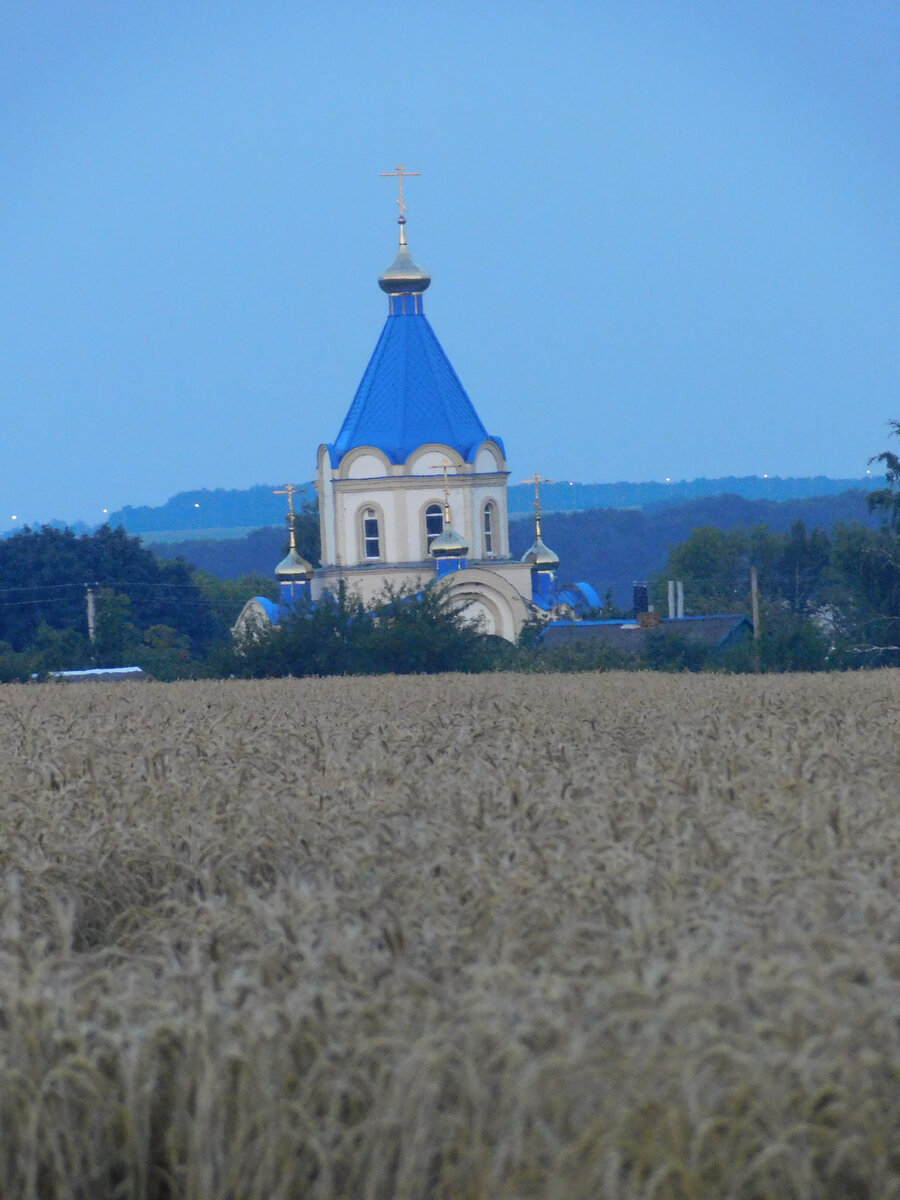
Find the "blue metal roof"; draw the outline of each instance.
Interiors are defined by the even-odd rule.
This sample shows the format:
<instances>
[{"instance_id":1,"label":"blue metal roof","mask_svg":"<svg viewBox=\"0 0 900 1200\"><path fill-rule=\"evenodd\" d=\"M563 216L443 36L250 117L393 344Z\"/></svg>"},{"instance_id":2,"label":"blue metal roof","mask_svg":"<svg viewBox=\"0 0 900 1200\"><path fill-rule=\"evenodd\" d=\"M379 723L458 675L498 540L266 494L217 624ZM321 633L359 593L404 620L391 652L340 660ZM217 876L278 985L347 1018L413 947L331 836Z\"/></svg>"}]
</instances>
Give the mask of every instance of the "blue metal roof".
<instances>
[{"instance_id":1,"label":"blue metal roof","mask_svg":"<svg viewBox=\"0 0 900 1200\"><path fill-rule=\"evenodd\" d=\"M256 599L273 625L277 625L279 618L279 605L268 598L263 596L257 596L253 598Z\"/></svg>"},{"instance_id":2,"label":"blue metal roof","mask_svg":"<svg viewBox=\"0 0 900 1200\"><path fill-rule=\"evenodd\" d=\"M559 600L570 605L579 615L591 608L601 608L601 600L595 589L588 583L580 581L571 584L559 593Z\"/></svg>"},{"instance_id":3,"label":"blue metal roof","mask_svg":"<svg viewBox=\"0 0 900 1200\"><path fill-rule=\"evenodd\" d=\"M395 465L404 462L415 448L431 441L446 444L458 452L465 461L471 461L477 446L489 436L423 312L391 311L336 440L329 448L334 466L352 448L365 445L377 446Z\"/></svg>"},{"instance_id":4,"label":"blue metal roof","mask_svg":"<svg viewBox=\"0 0 900 1200\"><path fill-rule=\"evenodd\" d=\"M716 648L723 648L735 641L746 631L752 631L752 623L743 613L694 615L678 618L662 618L658 624L642 629L635 620L607 619L573 620L564 619L548 621L541 632L540 641L546 645L558 645L570 640L595 641L627 649L635 649L646 636L657 637L680 632L692 641L699 641ZM616 634L625 634L625 640Z\"/></svg>"}]
</instances>

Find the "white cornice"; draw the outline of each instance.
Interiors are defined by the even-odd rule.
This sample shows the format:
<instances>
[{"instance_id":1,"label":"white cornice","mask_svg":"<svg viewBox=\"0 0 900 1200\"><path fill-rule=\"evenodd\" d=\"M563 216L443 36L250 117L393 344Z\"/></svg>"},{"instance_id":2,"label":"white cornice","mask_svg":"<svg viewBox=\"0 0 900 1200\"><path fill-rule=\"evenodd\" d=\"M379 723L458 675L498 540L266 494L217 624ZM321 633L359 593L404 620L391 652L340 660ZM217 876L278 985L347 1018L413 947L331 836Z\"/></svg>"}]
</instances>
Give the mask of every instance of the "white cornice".
<instances>
[{"instance_id":1,"label":"white cornice","mask_svg":"<svg viewBox=\"0 0 900 1200\"><path fill-rule=\"evenodd\" d=\"M444 482L440 479L436 485L436 475L417 475L415 476L399 476L375 477L360 479L347 479L333 478L335 492L349 493L402 490L441 490ZM477 486L505 486L509 472L473 473L463 474L448 474L447 483L449 490L469 490Z\"/></svg>"}]
</instances>

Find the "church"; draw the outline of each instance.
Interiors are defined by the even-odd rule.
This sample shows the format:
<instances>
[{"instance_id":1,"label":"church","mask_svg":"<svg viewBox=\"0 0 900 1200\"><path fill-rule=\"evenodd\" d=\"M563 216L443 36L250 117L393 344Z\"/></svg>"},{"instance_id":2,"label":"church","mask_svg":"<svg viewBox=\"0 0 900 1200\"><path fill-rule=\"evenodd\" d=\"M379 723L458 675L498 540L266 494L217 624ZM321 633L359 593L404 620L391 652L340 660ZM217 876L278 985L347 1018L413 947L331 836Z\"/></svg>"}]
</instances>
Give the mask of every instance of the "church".
<instances>
[{"instance_id":1,"label":"church","mask_svg":"<svg viewBox=\"0 0 900 1200\"><path fill-rule=\"evenodd\" d=\"M345 586L374 610L390 594L416 595L428 586L441 587L480 631L515 643L527 621L544 625L541 643L546 647L590 641L635 656L661 637L677 634L715 653L746 637L754 628L742 613L684 616L682 598L675 607L670 590L668 619L649 611L647 583L635 583L633 617L598 620L600 597L588 583L558 584L559 557L541 540L540 477L534 474L535 533L533 543L520 560L510 556L507 495L508 470L502 437L488 432L424 313L424 297L432 276L415 262L407 245L403 178L417 173L399 167L383 174L398 179L398 243L395 258L377 280L389 306L384 326L335 440L319 445L316 476L321 540L321 566L315 568L298 554L293 521L293 484L277 490L288 499L289 552L275 569L280 599L256 596L246 602L232 631L238 636L279 623L297 603L318 604Z\"/></svg>"},{"instance_id":2,"label":"church","mask_svg":"<svg viewBox=\"0 0 900 1200\"><path fill-rule=\"evenodd\" d=\"M388 305L386 322L335 440L319 445L316 474L321 538L321 567L315 569L299 555L293 538L292 485L287 486L290 538L288 555L275 570L281 596L278 604L259 596L246 602L234 632L279 619L302 596L315 603L344 584L375 608L387 589L416 593L431 583L445 589L466 617L487 633L514 642L529 618L570 615L580 602L599 602L592 589L570 596L557 591L558 558L541 540L538 477L535 481L535 540L521 560L510 558L507 498L508 469L502 437L488 433L424 313L424 296L432 277L414 261L407 244L403 178L412 173L400 166L387 174L399 180L398 244L395 259L377 279Z\"/></svg>"}]
</instances>

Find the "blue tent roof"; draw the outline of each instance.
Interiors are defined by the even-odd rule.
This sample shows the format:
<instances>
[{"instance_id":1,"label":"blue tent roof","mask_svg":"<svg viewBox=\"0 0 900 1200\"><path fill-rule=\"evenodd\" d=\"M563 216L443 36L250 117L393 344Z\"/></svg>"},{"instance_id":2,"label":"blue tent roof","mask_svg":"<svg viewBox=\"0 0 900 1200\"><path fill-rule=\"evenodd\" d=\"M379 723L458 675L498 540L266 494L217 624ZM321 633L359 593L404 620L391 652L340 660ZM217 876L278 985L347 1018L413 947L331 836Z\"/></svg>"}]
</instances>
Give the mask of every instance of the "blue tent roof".
<instances>
[{"instance_id":1,"label":"blue tent roof","mask_svg":"<svg viewBox=\"0 0 900 1200\"><path fill-rule=\"evenodd\" d=\"M390 312L335 443L329 448L334 465L351 449L367 444L382 450L393 464L402 463L419 446L429 442L444 443L458 452L465 461L471 461L475 448L489 436L423 312Z\"/></svg>"}]
</instances>

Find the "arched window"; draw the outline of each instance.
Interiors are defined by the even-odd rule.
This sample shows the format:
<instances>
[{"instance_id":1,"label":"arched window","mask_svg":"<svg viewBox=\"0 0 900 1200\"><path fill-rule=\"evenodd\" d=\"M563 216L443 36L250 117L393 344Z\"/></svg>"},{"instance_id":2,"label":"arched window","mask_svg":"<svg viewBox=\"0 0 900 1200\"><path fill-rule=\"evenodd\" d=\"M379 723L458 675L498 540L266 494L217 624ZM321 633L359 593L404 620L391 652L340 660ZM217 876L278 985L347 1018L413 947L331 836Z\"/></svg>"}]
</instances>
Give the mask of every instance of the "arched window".
<instances>
[{"instance_id":1,"label":"arched window","mask_svg":"<svg viewBox=\"0 0 900 1200\"><path fill-rule=\"evenodd\" d=\"M486 556L494 553L494 538L495 506L491 501L484 505L483 516L483 524L484 552Z\"/></svg>"},{"instance_id":2,"label":"arched window","mask_svg":"<svg viewBox=\"0 0 900 1200\"><path fill-rule=\"evenodd\" d=\"M441 506L435 502L426 507L425 514L426 553L430 551L432 540L443 532L443 514Z\"/></svg>"},{"instance_id":3,"label":"arched window","mask_svg":"<svg viewBox=\"0 0 900 1200\"><path fill-rule=\"evenodd\" d=\"M363 557L368 560L381 558L378 516L373 508L365 508L362 513Z\"/></svg>"}]
</instances>

